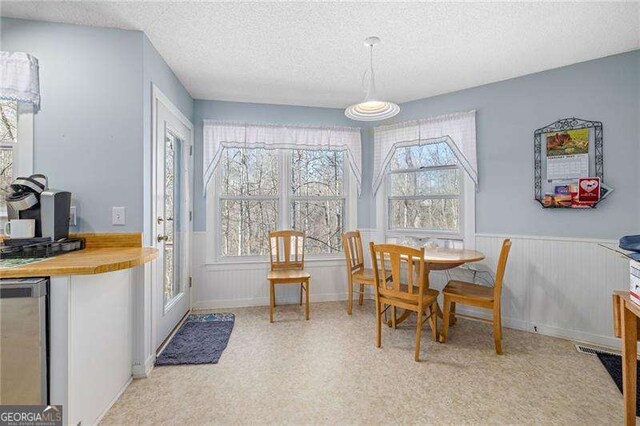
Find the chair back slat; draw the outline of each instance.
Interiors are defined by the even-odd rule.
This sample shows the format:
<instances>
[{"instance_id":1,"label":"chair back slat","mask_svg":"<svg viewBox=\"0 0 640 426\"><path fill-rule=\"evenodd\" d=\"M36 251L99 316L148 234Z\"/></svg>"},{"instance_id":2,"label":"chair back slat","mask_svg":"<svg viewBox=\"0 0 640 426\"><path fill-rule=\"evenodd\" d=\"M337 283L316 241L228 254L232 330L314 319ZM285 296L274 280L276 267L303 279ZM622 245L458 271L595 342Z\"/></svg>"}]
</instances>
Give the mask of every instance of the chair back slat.
<instances>
[{"instance_id":1,"label":"chair back slat","mask_svg":"<svg viewBox=\"0 0 640 426\"><path fill-rule=\"evenodd\" d=\"M418 249L399 245L385 244L376 245L371 241L370 249L377 294L415 303L417 301L421 303L425 288L424 277L425 266L424 253L424 248ZM402 277L402 269L406 263L406 277ZM389 277L389 279L382 278Z\"/></svg>"},{"instance_id":2,"label":"chair back slat","mask_svg":"<svg viewBox=\"0 0 640 426\"><path fill-rule=\"evenodd\" d=\"M360 232L356 230L356 231L347 232L342 235L342 240L344 253L347 266L347 272L352 273L364 269L364 261L362 241Z\"/></svg>"},{"instance_id":3,"label":"chair back slat","mask_svg":"<svg viewBox=\"0 0 640 426\"><path fill-rule=\"evenodd\" d=\"M494 300L500 301L504 275L505 273L508 257L512 243L511 243L510 239L504 239L502 247L501 252L499 257L498 264L496 271L496 275L494 287Z\"/></svg>"},{"instance_id":4,"label":"chair back slat","mask_svg":"<svg viewBox=\"0 0 640 426\"><path fill-rule=\"evenodd\" d=\"M274 231L269 233L270 245L269 243L271 270L286 269L304 269L304 248L305 236L304 232L292 230L284 230L282 231Z\"/></svg>"}]
</instances>

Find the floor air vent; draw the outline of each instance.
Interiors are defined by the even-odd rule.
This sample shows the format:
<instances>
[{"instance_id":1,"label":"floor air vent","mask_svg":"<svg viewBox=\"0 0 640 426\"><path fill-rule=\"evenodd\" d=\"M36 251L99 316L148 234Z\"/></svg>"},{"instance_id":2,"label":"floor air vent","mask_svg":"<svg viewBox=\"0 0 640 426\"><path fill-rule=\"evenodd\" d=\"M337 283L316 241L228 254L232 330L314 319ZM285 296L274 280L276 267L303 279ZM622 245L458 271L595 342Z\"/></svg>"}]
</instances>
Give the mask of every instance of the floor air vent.
<instances>
[{"instance_id":1,"label":"floor air vent","mask_svg":"<svg viewBox=\"0 0 640 426\"><path fill-rule=\"evenodd\" d=\"M615 350L597 347L592 347L584 345L576 344L576 348L578 352L592 355L596 355L599 353L620 356L620 352Z\"/></svg>"}]
</instances>

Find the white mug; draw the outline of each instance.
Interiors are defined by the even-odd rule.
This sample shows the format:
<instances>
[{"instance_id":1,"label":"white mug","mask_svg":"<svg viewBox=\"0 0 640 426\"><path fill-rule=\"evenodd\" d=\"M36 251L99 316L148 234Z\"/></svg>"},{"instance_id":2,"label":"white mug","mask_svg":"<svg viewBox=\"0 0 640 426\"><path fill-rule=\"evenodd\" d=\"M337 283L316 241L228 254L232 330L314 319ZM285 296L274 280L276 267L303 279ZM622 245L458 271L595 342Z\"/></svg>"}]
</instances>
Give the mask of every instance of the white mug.
<instances>
[{"instance_id":1,"label":"white mug","mask_svg":"<svg viewBox=\"0 0 640 426\"><path fill-rule=\"evenodd\" d=\"M33 238L35 234L35 219L14 219L5 223L4 231L5 235L11 238Z\"/></svg>"}]
</instances>

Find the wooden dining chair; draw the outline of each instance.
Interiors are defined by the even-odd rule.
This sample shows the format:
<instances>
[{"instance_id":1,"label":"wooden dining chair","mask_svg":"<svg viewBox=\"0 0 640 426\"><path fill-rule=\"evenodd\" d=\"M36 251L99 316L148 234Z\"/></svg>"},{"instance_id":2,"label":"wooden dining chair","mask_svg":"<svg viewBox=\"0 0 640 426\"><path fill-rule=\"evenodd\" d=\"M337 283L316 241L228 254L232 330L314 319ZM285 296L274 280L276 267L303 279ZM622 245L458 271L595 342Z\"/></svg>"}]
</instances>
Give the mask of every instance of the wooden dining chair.
<instances>
[{"instance_id":1,"label":"wooden dining chair","mask_svg":"<svg viewBox=\"0 0 640 426\"><path fill-rule=\"evenodd\" d=\"M358 302L359 306L363 304L365 285L373 285L375 282L372 268L371 270L364 267L364 258L362 241L359 230L348 232L342 234L342 243L347 267L348 297L348 314L351 315L352 313L354 286L359 285L358 291L359 295Z\"/></svg>"},{"instance_id":2,"label":"wooden dining chair","mask_svg":"<svg viewBox=\"0 0 640 426\"><path fill-rule=\"evenodd\" d=\"M267 278L270 285L270 322L273 322L275 306L275 284L289 284L300 285L300 305L302 305L302 300L303 290L306 295L305 310L305 318L309 321L310 309L310 274L304 270L304 250L305 236L304 232L292 230L285 230L281 231L274 231L269 233L270 245L269 243L271 269L268 273Z\"/></svg>"},{"instance_id":3,"label":"wooden dining chair","mask_svg":"<svg viewBox=\"0 0 640 426\"><path fill-rule=\"evenodd\" d=\"M455 313L456 317L470 318L479 320L493 324L493 329L496 354L502 354L501 301L501 295L504 275L511 244L510 239L505 239L503 243L497 266L494 288L467 282L454 280L450 280L443 290L444 305L443 320L443 327L440 338L441 343L445 343L448 332L450 315L452 314L456 304L463 304L492 310L493 314L492 320L461 314L459 312Z\"/></svg>"},{"instance_id":4,"label":"wooden dining chair","mask_svg":"<svg viewBox=\"0 0 640 426\"><path fill-rule=\"evenodd\" d=\"M421 331L425 321L429 321L434 341L438 340L437 323L437 316L438 308L437 301L438 291L428 288L425 282L425 269L424 248L418 249L398 245L384 244L377 245L371 242L370 250L373 267L375 285L377 330L376 339L376 346L381 347L382 316L387 309L396 307L415 312L417 316L414 359L419 362ZM402 279L402 264L406 264L406 280ZM425 313L428 307L430 314ZM389 280L382 278L390 276Z\"/></svg>"}]
</instances>

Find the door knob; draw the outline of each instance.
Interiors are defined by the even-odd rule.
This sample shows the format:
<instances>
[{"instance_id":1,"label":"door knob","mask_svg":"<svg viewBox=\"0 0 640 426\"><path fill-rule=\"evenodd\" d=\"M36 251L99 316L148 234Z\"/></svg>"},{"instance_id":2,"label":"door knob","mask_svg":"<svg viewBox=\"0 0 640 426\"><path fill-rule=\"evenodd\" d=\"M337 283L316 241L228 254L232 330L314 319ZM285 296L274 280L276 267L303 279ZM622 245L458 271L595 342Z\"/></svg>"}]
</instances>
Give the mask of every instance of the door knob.
<instances>
[{"instance_id":1,"label":"door knob","mask_svg":"<svg viewBox=\"0 0 640 426\"><path fill-rule=\"evenodd\" d=\"M169 240L169 236L167 235L162 235L158 234L157 239L158 242L165 241L165 242Z\"/></svg>"}]
</instances>

